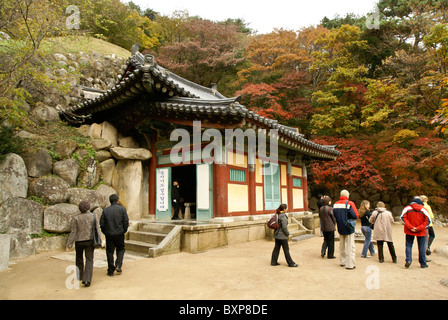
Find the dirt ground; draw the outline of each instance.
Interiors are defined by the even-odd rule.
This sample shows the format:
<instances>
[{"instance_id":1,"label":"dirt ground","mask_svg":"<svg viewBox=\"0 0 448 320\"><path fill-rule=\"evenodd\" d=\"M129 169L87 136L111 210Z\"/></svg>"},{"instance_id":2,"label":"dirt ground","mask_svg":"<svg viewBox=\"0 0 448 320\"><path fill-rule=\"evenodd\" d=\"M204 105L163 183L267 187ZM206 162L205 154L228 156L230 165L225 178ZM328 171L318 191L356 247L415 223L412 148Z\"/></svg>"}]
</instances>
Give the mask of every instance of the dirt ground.
<instances>
[{"instance_id":1,"label":"dirt ground","mask_svg":"<svg viewBox=\"0 0 448 320\"><path fill-rule=\"evenodd\" d=\"M138 259L125 262L122 275L106 276L106 267L95 268L91 288L70 289L73 285L70 272L66 273L67 268L73 265L74 261L63 260L52 258L64 252L50 252L18 260L10 261L9 270L0 272L0 299L5 300L13 299L24 300L34 299L79 300L129 299L162 300L281 300L346 299L355 300L378 299L444 300L448 298L448 288L439 282L448 278L448 259L434 253L429 257L432 261L427 269L420 269L416 243L413 252L414 262L410 269L405 269L405 238L402 225L394 225L394 241L398 257L398 264L393 264L386 245L385 250L386 262L380 265L376 256L366 259L360 258L362 243L356 243L356 270L347 270L339 265L339 242L335 242L337 259L331 260L320 258L320 248L323 240L317 231L316 237L295 243L290 242L291 255L299 267L291 268L287 267L282 251L279 258L280 266L274 267L270 266L270 257L273 247L273 242L263 240L220 248L197 254L183 253L165 256L154 259ZM435 228L436 236L432 249L442 247L448 244L448 229Z\"/></svg>"}]
</instances>

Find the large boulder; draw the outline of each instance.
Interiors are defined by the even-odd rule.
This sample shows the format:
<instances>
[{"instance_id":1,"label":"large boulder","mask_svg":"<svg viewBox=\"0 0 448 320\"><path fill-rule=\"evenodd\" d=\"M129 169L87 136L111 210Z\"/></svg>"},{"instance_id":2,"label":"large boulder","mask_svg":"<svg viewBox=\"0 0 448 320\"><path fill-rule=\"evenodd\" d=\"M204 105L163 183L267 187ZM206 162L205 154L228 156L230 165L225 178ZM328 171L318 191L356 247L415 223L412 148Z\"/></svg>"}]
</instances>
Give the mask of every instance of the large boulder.
<instances>
[{"instance_id":1,"label":"large boulder","mask_svg":"<svg viewBox=\"0 0 448 320\"><path fill-rule=\"evenodd\" d=\"M41 123L50 122L55 122L59 121L59 117L58 113L55 108L53 108L49 106L41 104L31 112L31 117L36 120L37 120Z\"/></svg>"},{"instance_id":2,"label":"large boulder","mask_svg":"<svg viewBox=\"0 0 448 320\"><path fill-rule=\"evenodd\" d=\"M43 207L39 204L33 201L21 198L10 198L0 206L0 233L7 233L9 228L21 229L22 230L29 234L39 234L42 232L43 222Z\"/></svg>"},{"instance_id":3,"label":"large boulder","mask_svg":"<svg viewBox=\"0 0 448 320\"><path fill-rule=\"evenodd\" d=\"M50 173L52 169L52 159L47 150L43 149L40 149L36 151L32 151L28 152L23 155L23 159L26 165L28 172L28 176L35 178L38 178L46 175Z\"/></svg>"},{"instance_id":4,"label":"large boulder","mask_svg":"<svg viewBox=\"0 0 448 320\"><path fill-rule=\"evenodd\" d=\"M0 271L7 270L9 262L10 250L11 236L8 234L0 234Z\"/></svg>"},{"instance_id":5,"label":"large boulder","mask_svg":"<svg viewBox=\"0 0 448 320\"><path fill-rule=\"evenodd\" d=\"M6 155L4 159L0 163L0 205L4 202L11 197L20 197L27 198L28 182L28 175L26 166L24 160L20 156L16 154L11 153Z\"/></svg>"},{"instance_id":6,"label":"large boulder","mask_svg":"<svg viewBox=\"0 0 448 320\"><path fill-rule=\"evenodd\" d=\"M438 248L434 251L435 253L440 255L446 258L448 258L448 245L445 245L445 246Z\"/></svg>"},{"instance_id":7,"label":"large boulder","mask_svg":"<svg viewBox=\"0 0 448 320\"><path fill-rule=\"evenodd\" d=\"M103 181L107 183L106 184L110 186L112 184L112 180L115 167L115 161L114 159L110 159L100 163L99 167L100 169L100 173Z\"/></svg>"},{"instance_id":8,"label":"large boulder","mask_svg":"<svg viewBox=\"0 0 448 320\"><path fill-rule=\"evenodd\" d=\"M113 194L117 194L116 190L111 187L110 187L106 185L101 185L97 188L97 192L98 192L104 195L107 201L107 206L109 206L111 205L109 199L109 197Z\"/></svg>"},{"instance_id":9,"label":"large boulder","mask_svg":"<svg viewBox=\"0 0 448 320\"><path fill-rule=\"evenodd\" d=\"M89 133L91 128L91 125L90 125L87 124L83 125L78 128L77 127L77 132L81 134L81 135L85 137L89 137ZM83 91L81 90L80 90L81 92Z\"/></svg>"},{"instance_id":10,"label":"large boulder","mask_svg":"<svg viewBox=\"0 0 448 320\"><path fill-rule=\"evenodd\" d=\"M53 173L57 175L61 178L71 186L75 186L77 184L77 180L79 175L81 171L81 169L78 163L75 159L69 159L61 161L55 163L53 167Z\"/></svg>"},{"instance_id":11,"label":"large boulder","mask_svg":"<svg viewBox=\"0 0 448 320\"><path fill-rule=\"evenodd\" d=\"M86 165L86 169L82 171L81 172L78 177L78 185L81 186L88 188L92 188L96 186L96 184L98 184L100 177L100 172L98 168L97 162L92 158L88 158Z\"/></svg>"},{"instance_id":12,"label":"large boulder","mask_svg":"<svg viewBox=\"0 0 448 320\"><path fill-rule=\"evenodd\" d=\"M74 205L78 205L82 201L88 201L90 204L90 210L92 211L98 208L105 208L108 204L108 198L102 193L96 190L91 190L80 188L73 188L69 190L69 203Z\"/></svg>"},{"instance_id":13,"label":"large boulder","mask_svg":"<svg viewBox=\"0 0 448 320\"><path fill-rule=\"evenodd\" d=\"M100 163L104 162L105 161L112 158L112 156L110 152L106 150L100 150L96 152L96 160Z\"/></svg>"},{"instance_id":14,"label":"large boulder","mask_svg":"<svg viewBox=\"0 0 448 320\"><path fill-rule=\"evenodd\" d=\"M52 204L63 203L68 200L68 192L70 188L69 184L61 178L57 177L46 177L35 180L31 183L29 187L29 192L30 196L35 196L43 199L45 203Z\"/></svg>"},{"instance_id":15,"label":"large boulder","mask_svg":"<svg viewBox=\"0 0 448 320\"><path fill-rule=\"evenodd\" d=\"M142 162L133 160L120 160L117 164L114 171L112 182L112 186L117 192L120 198L121 203L127 210L130 220L139 220L141 217L142 208L141 201L142 183L143 175Z\"/></svg>"},{"instance_id":16,"label":"large boulder","mask_svg":"<svg viewBox=\"0 0 448 320\"><path fill-rule=\"evenodd\" d=\"M152 155L150 151L146 149L140 148L135 149L131 148L123 148L117 147L115 148L111 148L110 151L112 155L115 159L122 160L137 160L144 161L148 160L152 158Z\"/></svg>"},{"instance_id":17,"label":"large boulder","mask_svg":"<svg viewBox=\"0 0 448 320\"><path fill-rule=\"evenodd\" d=\"M110 147L111 146L111 142L107 140L101 138L97 138L92 140L91 143L93 147L96 151L105 149Z\"/></svg>"},{"instance_id":18,"label":"large boulder","mask_svg":"<svg viewBox=\"0 0 448 320\"><path fill-rule=\"evenodd\" d=\"M113 147L118 146L118 130L110 123L106 121L102 123L102 125L101 138L106 140L110 142Z\"/></svg>"},{"instance_id":19,"label":"large boulder","mask_svg":"<svg viewBox=\"0 0 448 320\"><path fill-rule=\"evenodd\" d=\"M101 138L102 132L102 126L99 124L94 123L90 126L89 131L89 136L93 139L97 139Z\"/></svg>"},{"instance_id":20,"label":"large boulder","mask_svg":"<svg viewBox=\"0 0 448 320\"><path fill-rule=\"evenodd\" d=\"M73 217L81 213L77 205L71 204L57 204L46 209L44 213L44 230L48 232L55 233L67 233L71 231L71 221Z\"/></svg>"},{"instance_id":21,"label":"large boulder","mask_svg":"<svg viewBox=\"0 0 448 320\"><path fill-rule=\"evenodd\" d=\"M26 231L19 229L15 229L11 228L7 233L11 236L10 245L10 259L16 259L25 257L36 254L36 250L34 244L34 243L30 236Z\"/></svg>"},{"instance_id":22,"label":"large boulder","mask_svg":"<svg viewBox=\"0 0 448 320\"><path fill-rule=\"evenodd\" d=\"M65 141L60 141L55 147L55 152L60 155L62 159L66 159L71 157L73 153L76 149L77 148L77 144L75 141L71 140L63 140Z\"/></svg>"}]
</instances>

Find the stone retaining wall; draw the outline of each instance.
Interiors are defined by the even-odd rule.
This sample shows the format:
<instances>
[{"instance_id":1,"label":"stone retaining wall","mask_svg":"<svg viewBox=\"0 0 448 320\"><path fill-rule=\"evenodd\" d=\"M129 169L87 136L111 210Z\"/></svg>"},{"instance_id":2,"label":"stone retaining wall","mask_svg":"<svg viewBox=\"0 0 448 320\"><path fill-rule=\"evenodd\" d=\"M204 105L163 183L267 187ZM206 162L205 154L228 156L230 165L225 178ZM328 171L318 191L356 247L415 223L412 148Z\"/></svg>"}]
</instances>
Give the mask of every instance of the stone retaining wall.
<instances>
[{"instance_id":1,"label":"stone retaining wall","mask_svg":"<svg viewBox=\"0 0 448 320\"><path fill-rule=\"evenodd\" d=\"M11 257L22 257L33 254L47 248L61 248L61 241L51 238L31 239L30 235L38 235L45 231L50 233L63 234L70 232L70 220L79 213L78 205L83 200L87 200L91 205L91 210L100 218L103 209L110 205L108 198L113 193L119 194L121 202L126 208L131 220L140 220L143 215L147 214L147 205L143 205L142 199L148 199L147 191L143 186L147 179L143 163L152 157L151 152L141 146L133 136L122 136L114 126L107 122L100 124L85 125L78 129L81 134L92 139L91 146L96 152L96 158L88 157L85 149L80 147L75 141L65 140L58 144L55 151L63 159L59 161L53 160L48 150L42 148L35 151L27 151L22 155L8 154L0 163L0 233L11 235ZM75 159L87 160L84 164Z\"/></svg>"}]
</instances>

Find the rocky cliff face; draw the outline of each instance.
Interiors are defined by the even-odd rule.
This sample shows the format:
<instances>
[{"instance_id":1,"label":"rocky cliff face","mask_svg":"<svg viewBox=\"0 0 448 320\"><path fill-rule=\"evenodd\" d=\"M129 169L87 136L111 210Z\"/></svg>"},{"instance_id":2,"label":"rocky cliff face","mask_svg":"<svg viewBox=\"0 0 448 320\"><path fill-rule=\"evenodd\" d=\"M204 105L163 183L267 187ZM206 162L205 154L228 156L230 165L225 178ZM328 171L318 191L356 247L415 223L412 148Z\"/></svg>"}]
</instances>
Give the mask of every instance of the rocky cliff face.
<instances>
[{"instance_id":1,"label":"rocky cliff face","mask_svg":"<svg viewBox=\"0 0 448 320\"><path fill-rule=\"evenodd\" d=\"M44 231L50 233L62 234L70 232L70 220L79 213L78 204L85 199L90 203L92 211L100 217L103 209L109 205L109 196L115 193L119 194L121 203L126 207L131 220L139 220L145 213L143 203L148 197L148 192L145 186L148 177L144 175L143 164L153 157L149 150L140 147L132 136L123 137L119 135L117 130L109 123L102 124L84 125L78 131L90 138L90 146L95 152L79 157L84 150L70 144L65 141L61 141L61 160L54 160L45 148L27 152L23 155L9 154L0 162L0 184L2 188L0 194L0 233L11 234L12 248L18 248L11 253L11 257L19 257L34 253L37 247L31 240L31 236L40 234ZM99 132L100 136L95 135Z\"/></svg>"},{"instance_id":2,"label":"rocky cliff face","mask_svg":"<svg viewBox=\"0 0 448 320\"><path fill-rule=\"evenodd\" d=\"M48 78L59 81L68 87L67 94L61 94L61 92L56 90L51 90L44 92L33 91L33 97L36 102L35 105L27 105L26 109L35 121L41 124L50 121L59 121L57 111L77 104L96 95L95 91L104 91L114 86L117 80L117 75L122 73L125 66L125 59L112 55L103 55L96 53L90 53L80 52L66 54L56 53L47 58L47 64L53 67L45 67L45 74ZM83 88L91 88L91 91L83 91Z\"/></svg>"},{"instance_id":3,"label":"rocky cliff face","mask_svg":"<svg viewBox=\"0 0 448 320\"><path fill-rule=\"evenodd\" d=\"M50 143L52 134L65 124L60 123L57 111L79 103L113 86L117 80L116 76L121 73L124 66L124 59L112 55L88 54L80 52L65 54L56 53L51 58L58 67L46 70L47 76L51 78L63 77L65 84L69 86L68 95L60 92L33 93L34 105L26 104L25 110L36 125L26 130L20 130L17 134L26 141L27 150L21 154L7 154L0 164L0 233L11 235L11 257L15 258L29 255L44 249L53 249L32 238L43 233L64 234L70 231L70 222L72 217L80 213L78 207L79 201L86 200L90 202L92 210L100 217L102 210L109 205L108 197L114 193L118 193L131 218L137 221L143 213L141 204L144 181L142 163L150 159L152 155L148 150L140 147L140 143L133 136L123 136L109 123L105 123L81 126L74 134L64 137L59 141ZM56 241L57 246L65 245L65 241Z\"/></svg>"}]
</instances>

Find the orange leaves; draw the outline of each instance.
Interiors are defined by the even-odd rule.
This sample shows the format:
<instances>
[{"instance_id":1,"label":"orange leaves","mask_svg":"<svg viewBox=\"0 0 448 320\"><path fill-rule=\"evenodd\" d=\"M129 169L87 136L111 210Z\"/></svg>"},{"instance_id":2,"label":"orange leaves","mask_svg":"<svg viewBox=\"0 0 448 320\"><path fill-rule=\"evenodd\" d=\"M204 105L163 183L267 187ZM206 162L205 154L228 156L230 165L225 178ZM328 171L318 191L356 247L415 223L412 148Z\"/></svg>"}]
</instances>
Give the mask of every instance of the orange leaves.
<instances>
[{"instance_id":1,"label":"orange leaves","mask_svg":"<svg viewBox=\"0 0 448 320\"><path fill-rule=\"evenodd\" d=\"M313 61L312 54L319 46L315 44L316 39L323 33L329 32L328 30L320 26L318 27L310 27L297 32L290 30L277 29L269 34L264 34L251 38L246 48L246 58L251 65L241 71L241 74L247 75L245 80L252 81L249 77L252 70L259 70L263 69L268 72L278 70L287 73L300 70L307 71Z\"/></svg>"}]
</instances>

